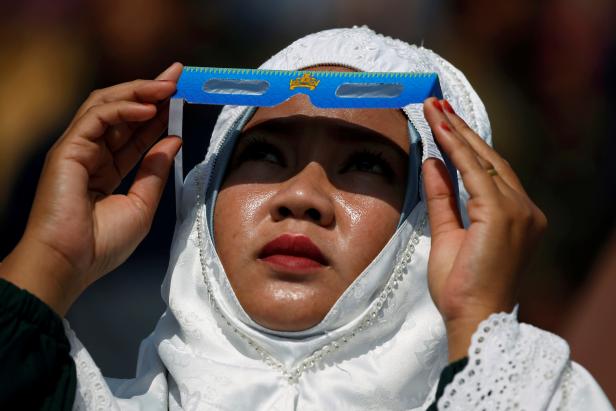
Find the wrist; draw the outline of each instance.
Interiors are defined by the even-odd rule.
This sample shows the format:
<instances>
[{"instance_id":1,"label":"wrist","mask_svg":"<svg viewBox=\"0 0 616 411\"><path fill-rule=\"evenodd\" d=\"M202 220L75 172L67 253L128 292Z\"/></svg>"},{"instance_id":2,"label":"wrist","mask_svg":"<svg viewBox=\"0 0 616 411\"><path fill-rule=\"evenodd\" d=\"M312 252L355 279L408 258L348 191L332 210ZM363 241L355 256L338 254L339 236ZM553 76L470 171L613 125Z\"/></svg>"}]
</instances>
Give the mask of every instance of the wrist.
<instances>
[{"instance_id":1,"label":"wrist","mask_svg":"<svg viewBox=\"0 0 616 411\"><path fill-rule=\"evenodd\" d=\"M467 356L473 334L476 332L480 323L488 318L491 314L499 312L510 312L514 307L496 307L492 309L484 307L480 310L476 310L471 313L445 320L445 324L447 333L448 344L449 362L455 361Z\"/></svg>"},{"instance_id":2,"label":"wrist","mask_svg":"<svg viewBox=\"0 0 616 411\"><path fill-rule=\"evenodd\" d=\"M59 315L63 318L71 306L84 289L77 280L79 276L75 269L65 257L52 248L33 239L22 238L16 247L4 260L0 266L0 277L29 292L45 303Z\"/></svg>"},{"instance_id":3,"label":"wrist","mask_svg":"<svg viewBox=\"0 0 616 411\"><path fill-rule=\"evenodd\" d=\"M470 345L472 336L481 322L484 318L479 319L472 319L460 320L446 323L446 327L448 346L448 359L450 363L461 359L468 355L468 349Z\"/></svg>"}]
</instances>

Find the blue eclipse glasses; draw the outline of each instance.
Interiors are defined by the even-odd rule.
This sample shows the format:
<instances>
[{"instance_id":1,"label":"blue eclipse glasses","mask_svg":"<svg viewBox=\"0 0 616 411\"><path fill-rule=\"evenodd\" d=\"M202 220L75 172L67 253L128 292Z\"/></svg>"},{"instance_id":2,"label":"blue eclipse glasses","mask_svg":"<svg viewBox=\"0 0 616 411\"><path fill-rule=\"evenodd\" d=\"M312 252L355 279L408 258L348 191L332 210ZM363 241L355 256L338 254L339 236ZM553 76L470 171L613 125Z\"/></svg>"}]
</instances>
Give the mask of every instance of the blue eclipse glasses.
<instances>
[{"instance_id":1,"label":"blue eclipse glasses","mask_svg":"<svg viewBox=\"0 0 616 411\"><path fill-rule=\"evenodd\" d=\"M433 73L409 73L387 72L383 73L363 72L311 71L295 71L191 67L185 67L178 83L176 94L172 97L193 104L240 105L247 106L275 106L300 93L308 96L312 104L321 108L401 108L409 104L421 103L430 96L442 97L437 75Z\"/></svg>"},{"instance_id":2,"label":"blue eclipse glasses","mask_svg":"<svg viewBox=\"0 0 616 411\"><path fill-rule=\"evenodd\" d=\"M170 102L169 124L168 128L169 134L183 137L183 122L184 104L234 105L260 107L277 105L300 93L306 95L314 106L322 108L402 108L410 104L422 103L427 97L443 98L437 73L387 72L292 71L251 69L195 67L185 66L177 85L177 89ZM181 148L175 159L176 210L179 215L182 188L184 181L182 153Z\"/></svg>"}]
</instances>

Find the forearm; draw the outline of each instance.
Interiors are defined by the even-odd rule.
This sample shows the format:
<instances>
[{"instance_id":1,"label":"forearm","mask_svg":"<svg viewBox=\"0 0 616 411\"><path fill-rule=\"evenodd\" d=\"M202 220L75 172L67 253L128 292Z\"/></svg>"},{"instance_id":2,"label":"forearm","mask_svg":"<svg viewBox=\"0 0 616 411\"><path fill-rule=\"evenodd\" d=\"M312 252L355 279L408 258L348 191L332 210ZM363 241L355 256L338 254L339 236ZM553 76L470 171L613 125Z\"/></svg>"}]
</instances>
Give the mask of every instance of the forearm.
<instances>
[{"instance_id":1,"label":"forearm","mask_svg":"<svg viewBox=\"0 0 616 411\"><path fill-rule=\"evenodd\" d=\"M19 288L27 291L35 296L47 305L61 317L63 317L84 288L75 282L72 267L61 254L47 246L39 243L35 240L24 238L4 260L0 266L0 278L10 282Z\"/></svg>"}]
</instances>

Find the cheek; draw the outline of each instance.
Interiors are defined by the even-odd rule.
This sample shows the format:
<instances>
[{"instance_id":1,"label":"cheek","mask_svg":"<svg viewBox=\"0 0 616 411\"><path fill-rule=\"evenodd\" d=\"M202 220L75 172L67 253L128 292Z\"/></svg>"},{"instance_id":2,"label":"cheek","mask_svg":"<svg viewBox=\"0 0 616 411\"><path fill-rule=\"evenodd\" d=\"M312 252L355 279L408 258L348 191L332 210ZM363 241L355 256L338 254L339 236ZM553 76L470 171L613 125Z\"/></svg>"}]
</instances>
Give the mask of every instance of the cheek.
<instances>
[{"instance_id":1,"label":"cheek","mask_svg":"<svg viewBox=\"0 0 616 411\"><path fill-rule=\"evenodd\" d=\"M270 190L266 190L262 184L259 189L253 185L246 184L242 185L235 185L223 188L218 194L214 211L214 237L218 253L225 268L240 256L240 250L250 249L249 245L253 243L257 235L257 226L268 216L263 206L273 194Z\"/></svg>"},{"instance_id":2,"label":"cheek","mask_svg":"<svg viewBox=\"0 0 616 411\"><path fill-rule=\"evenodd\" d=\"M389 240L396 230L400 216L399 210L386 202L372 197L357 195L338 195L335 200L345 218L339 218L340 229L344 234L340 236L339 246L346 260L340 262L347 265L347 271L353 278L360 274L365 268L378 254Z\"/></svg>"}]
</instances>

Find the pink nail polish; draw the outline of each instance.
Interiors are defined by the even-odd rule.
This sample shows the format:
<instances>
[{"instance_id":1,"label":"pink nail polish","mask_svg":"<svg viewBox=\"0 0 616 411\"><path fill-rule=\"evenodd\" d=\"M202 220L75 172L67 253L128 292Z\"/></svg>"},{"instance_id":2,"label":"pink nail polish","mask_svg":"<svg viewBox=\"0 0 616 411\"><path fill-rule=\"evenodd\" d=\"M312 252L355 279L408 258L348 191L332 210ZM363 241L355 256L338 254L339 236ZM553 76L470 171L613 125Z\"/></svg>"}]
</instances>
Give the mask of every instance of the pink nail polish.
<instances>
[{"instance_id":1,"label":"pink nail polish","mask_svg":"<svg viewBox=\"0 0 616 411\"><path fill-rule=\"evenodd\" d=\"M447 110L449 113L454 114L455 114L455 112L453 108L447 100L443 100L443 105L446 111Z\"/></svg>"},{"instance_id":2,"label":"pink nail polish","mask_svg":"<svg viewBox=\"0 0 616 411\"><path fill-rule=\"evenodd\" d=\"M439 100L433 100L432 105L437 109L442 113L443 113L443 108Z\"/></svg>"}]
</instances>

